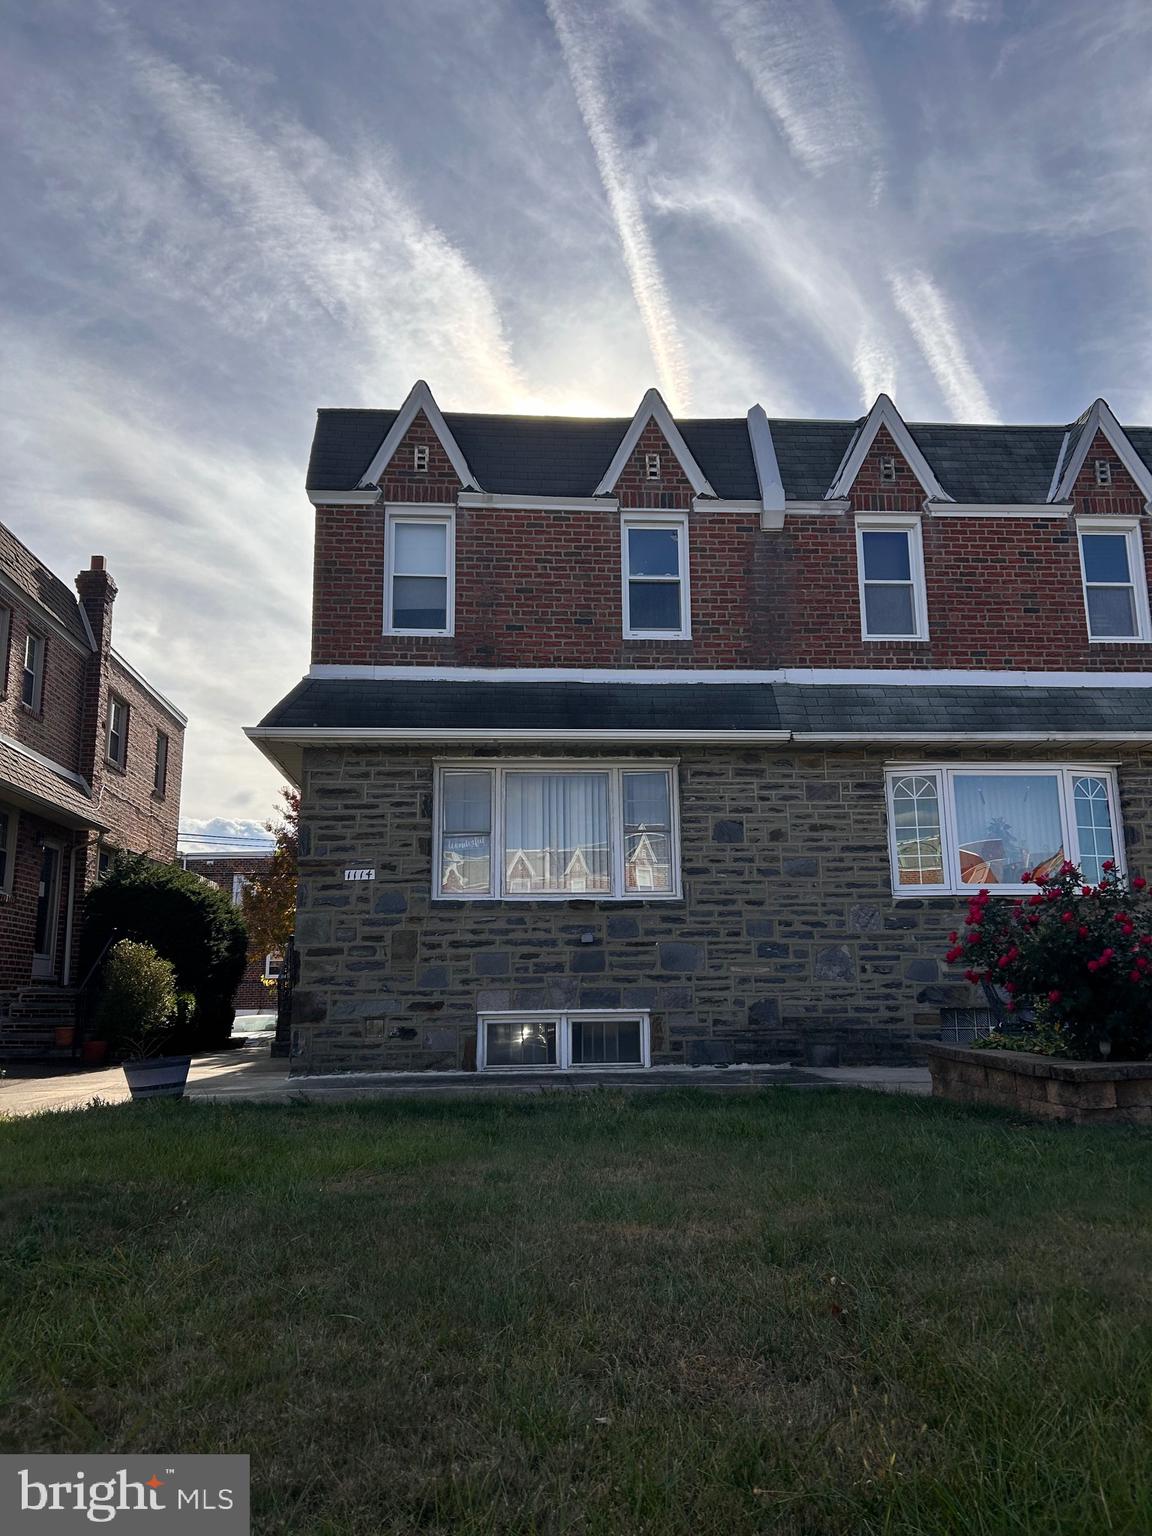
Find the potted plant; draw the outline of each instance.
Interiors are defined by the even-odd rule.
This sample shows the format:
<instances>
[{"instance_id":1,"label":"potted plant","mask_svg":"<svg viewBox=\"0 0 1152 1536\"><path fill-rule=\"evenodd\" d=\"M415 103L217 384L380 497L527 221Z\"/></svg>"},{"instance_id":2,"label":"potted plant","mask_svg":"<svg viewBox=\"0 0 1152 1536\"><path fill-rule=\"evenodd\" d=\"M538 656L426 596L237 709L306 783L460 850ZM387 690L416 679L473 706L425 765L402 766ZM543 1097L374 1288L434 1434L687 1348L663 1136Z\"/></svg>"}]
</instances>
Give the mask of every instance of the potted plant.
<instances>
[{"instance_id":1,"label":"potted plant","mask_svg":"<svg viewBox=\"0 0 1152 1536\"><path fill-rule=\"evenodd\" d=\"M964 932L952 933L947 963L964 963L966 980L981 987L999 1018L992 1035L969 1048L939 1045L928 1047L934 1091L946 1097L1014 1105L1031 1113L1083 1122L1109 1119L1152 1124L1152 892L1143 878L1126 879L1110 859L1102 864L1099 883L1086 883L1077 867L1068 861L1053 873L1025 871L1022 881L1037 887L1031 895L999 899L983 888L970 899Z\"/></svg>"},{"instance_id":2,"label":"potted plant","mask_svg":"<svg viewBox=\"0 0 1152 1536\"><path fill-rule=\"evenodd\" d=\"M123 939L111 948L103 973L97 1027L112 1043L121 1060L132 1098L182 1097L191 1061L190 1055L165 1054L181 1021L181 1000L176 992L174 968L149 945Z\"/></svg>"}]
</instances>

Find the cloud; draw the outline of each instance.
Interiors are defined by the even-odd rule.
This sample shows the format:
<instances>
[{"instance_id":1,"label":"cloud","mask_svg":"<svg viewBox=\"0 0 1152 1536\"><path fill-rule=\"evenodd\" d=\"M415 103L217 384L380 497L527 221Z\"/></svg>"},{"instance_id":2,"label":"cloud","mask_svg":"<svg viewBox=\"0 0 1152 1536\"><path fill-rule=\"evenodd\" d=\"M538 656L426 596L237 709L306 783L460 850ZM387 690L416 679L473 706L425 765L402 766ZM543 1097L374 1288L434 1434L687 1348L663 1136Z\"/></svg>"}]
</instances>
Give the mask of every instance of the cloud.
<instances>
[{"instance_id":1,"label":"cloud","mask_svg":"<svg viewBox=\"0 0 1152 1536\"><path fill-rule=\"evenodd\" d=\"M590 28L574 23L566 0L547 0L548 13L553 23L617 231L632 290L648 339L659 385L672 413L685 413L690 407L689 377L672 308L628 160L618 142L601 79L603 64Z\"/></svg>"},{"instance_id":2,"label":"cloud","mask_svg":"<svg viewBox=\"0 0 1152 1536\"><path fill-rule=\"evenodd\" d=\"M261 821L245 819L182 817L180 822L179 847L181 852L200 854L215 852L245 856L257 855L273 848L274 842Z\"/></svg>"},{"instance_id":3,"label":"cloud","mask_svg":"<svg viewBox=\"0 0 1152 1536\"><path fill-rule=\"evenodd\" d=\"M830 0L708 0L708 6L736 57L797 159L815 175L844 163L871 162L878 183L881 176L881 138L876 115L851 35Z\"/></svg>"},{"instance_id":4,"label":"cloud","mask_svg":"<svg viewBox=\"0 0 1152 1536\"><path fill-rule=\"evenodd\" d=\"M927 274L914 270L891 273L890 280L895 301L914 334L951 410L961 421L995 423L1000 420L969 359L951 310L943 294Z\"/></svg>"}]
</instances>

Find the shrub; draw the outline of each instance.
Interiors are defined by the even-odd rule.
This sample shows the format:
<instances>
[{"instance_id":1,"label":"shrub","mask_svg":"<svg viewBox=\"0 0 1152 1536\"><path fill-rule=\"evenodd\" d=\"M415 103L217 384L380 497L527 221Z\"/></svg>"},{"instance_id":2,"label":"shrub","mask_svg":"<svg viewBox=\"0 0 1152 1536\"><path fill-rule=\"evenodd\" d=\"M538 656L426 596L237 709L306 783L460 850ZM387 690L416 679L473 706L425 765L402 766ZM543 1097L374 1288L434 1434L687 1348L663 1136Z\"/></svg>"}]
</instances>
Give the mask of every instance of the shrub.
<instances>
[{"instance_id":1,"label":"shrub","mask_svg":"<svg viewBox=\"0 0 1152 1536\"><path fill-rule=\"evenodd\" d=\"M160 1055L172 1032L178 1006L174 967L147 944L123 939L110 950L102 972L97 1024L103 1037L108 1040L115 1055L137 1058Z\"/></svg>"},{"instance_id":2,"label":"shrub","mask_svg":"<svg viewBox=\"0 0 1152 1536\"><path fill-rule=\"evenodd\" d=\"M223 890L176 865L160 865L143 856L120 855L107 875L89 890L85 905L86 920L82 944L81 975L86 974L111 938L126 938L147 943L173 965L177 990L193 995L195 1008L182 1010L174 1045L183 1050L209 1049L227 1042L234 1017L232 999L246 966L247 938L242 916Z\"/></svg>"},{"instance_id":3,"label":"shrub","mask_svg":"<svg viewBox=\"0 0 1152 1536\"><path fill-rule=\"evenodd\" d=\"M984 888L970 899L965 934L952 933L948 962L966 961L968 981L1002 989L1011 1020L1001 1033L1035 1040L1037 1047L1081 1059L1148 1059L1152 1054L1152 895L1143 879L1126 880L1108 860L1099 885L1084 884L1078 868L1067 861L1055 875L1023 876L1038 889L1026 898L996 899Z\"/></svg>"}]
</instances>

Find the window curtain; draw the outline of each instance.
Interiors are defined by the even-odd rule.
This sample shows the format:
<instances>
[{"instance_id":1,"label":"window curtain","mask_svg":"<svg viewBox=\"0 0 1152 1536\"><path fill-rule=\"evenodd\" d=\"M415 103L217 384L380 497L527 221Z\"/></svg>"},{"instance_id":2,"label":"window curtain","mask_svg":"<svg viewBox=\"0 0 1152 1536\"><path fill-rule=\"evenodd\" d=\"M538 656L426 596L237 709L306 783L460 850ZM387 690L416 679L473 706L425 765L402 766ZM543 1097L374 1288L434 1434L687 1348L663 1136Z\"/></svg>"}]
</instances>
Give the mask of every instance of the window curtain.
<instances>
[{"instance_id":1,"label":"window curtain","mask_svg":"<svg viewBox=\"0 0 1152 1536\"><path fill-rule=\"evenodd\" d=\"M610 891L611 869L609 834L609 775L601 773L514 773L505 775L505 888L508 893Z\"/></svg>"},{"instance_id":2,"label":"window curtain","mask_svg":"<svg viewBox=\"0 0 1152 1536\"><path fill-rule=\"evenodd\" d=\"M1061 831L1059 782L1056 775L955 775L954 784L961 881L966 884L1020 883L1022 872L1058 867L1065 856Z\"/></svg>"}]
</instances>

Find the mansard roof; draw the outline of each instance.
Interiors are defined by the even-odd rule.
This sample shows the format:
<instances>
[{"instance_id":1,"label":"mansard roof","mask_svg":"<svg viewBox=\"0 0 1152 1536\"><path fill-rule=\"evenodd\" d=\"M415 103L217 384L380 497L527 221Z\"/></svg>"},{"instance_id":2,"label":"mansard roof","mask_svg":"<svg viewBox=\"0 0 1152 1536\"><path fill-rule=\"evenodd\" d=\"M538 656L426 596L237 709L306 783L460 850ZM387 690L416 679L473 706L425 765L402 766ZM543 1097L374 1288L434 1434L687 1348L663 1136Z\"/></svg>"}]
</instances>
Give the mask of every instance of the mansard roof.
<instances>
[{"instance_id":1,"label":"mansard roof","mask_svg":"<svg viewBox=\"0 0 1152 1536\"><path fill-rule=\"evenodd\" d=\"M557 417L444 412L443 420L482 492L558 498L592 497L636 418ZM907 433L941 489L958 503L1042 504L1050 498L1090 412L1077 424L1004 426L906 422ZM788 502L823 500L868 420L805 420L765 417L783 489ZM319 411L307 481L310 493L353 491L359 486L397 420L397 410L325 409ZM676 419L676 425L691 455L717 497L758 502L762 498L748 416ZM1152 479L1152 426L1121 429L1138 465Z\"/></svg>"}]
</instances>

